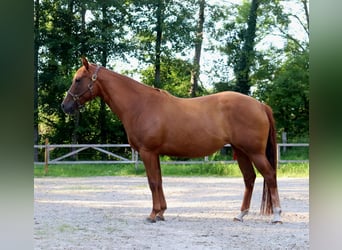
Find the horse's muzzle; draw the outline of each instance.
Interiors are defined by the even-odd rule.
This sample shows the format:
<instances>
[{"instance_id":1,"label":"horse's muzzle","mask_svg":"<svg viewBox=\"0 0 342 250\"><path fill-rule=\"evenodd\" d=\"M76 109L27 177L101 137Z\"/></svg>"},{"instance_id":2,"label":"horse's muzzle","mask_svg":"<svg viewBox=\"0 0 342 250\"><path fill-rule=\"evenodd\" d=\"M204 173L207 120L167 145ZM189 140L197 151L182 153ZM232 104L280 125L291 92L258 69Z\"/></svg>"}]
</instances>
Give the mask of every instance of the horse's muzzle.
<instances>
[{"instance_id":1,"label":"horse's muzzle","mask_svg":"<svg viewBox=\"0 0 342 250\"><path fill-rule=\"evenodd\" d=\"M64 101L61 105L62 110L66 113L69 114L74 114L76 109L76 105L75 102L71 101L72 102L64 103Z\"/></svg>"}]
</instances>

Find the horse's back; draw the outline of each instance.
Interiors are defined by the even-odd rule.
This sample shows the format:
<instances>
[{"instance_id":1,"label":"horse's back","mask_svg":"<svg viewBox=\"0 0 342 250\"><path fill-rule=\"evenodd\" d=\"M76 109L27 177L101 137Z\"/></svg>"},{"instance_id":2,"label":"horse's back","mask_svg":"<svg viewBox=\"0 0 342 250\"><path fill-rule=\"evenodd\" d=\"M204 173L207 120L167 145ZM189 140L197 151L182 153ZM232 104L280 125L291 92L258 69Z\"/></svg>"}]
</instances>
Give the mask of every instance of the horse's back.
<instances>
[{"instance_id":1,"label":"horse's back","mask_svg":"<svg viewBox=\"0 0 342 250\"><path fill-rule=\"evenodd\" d=\"M180 103L177 106L186 112L196 113L194 115L198 114L200 117L197 119L204 119L207 117L224 123L233 125L235 123L239 122L251 126L256 123L262 123L267 122L267 118L264 105L257 100L249 96L237 92L227 91L214 94L196 98L182 99Z\"/></svg>"},{"instance_id":2,"label":"horse's back","mask_svg":"<svg viewBox=\"0 0 342 250\"><path fill-rule=\"evenodd\" d=\"M246 140L260 141L264 136L258 135L268 129L267 122L263 106L260 102L248 96L234 92L223 92L206 96L193 98L176 98L168 95L168 100L158 106L155 126L159 129L160 133L154 133L155 141L159 139L161 143L160 146L161 153L188 156L199 156L211 154L228 143L245 144Z\"/></svg>"}]
</instances>

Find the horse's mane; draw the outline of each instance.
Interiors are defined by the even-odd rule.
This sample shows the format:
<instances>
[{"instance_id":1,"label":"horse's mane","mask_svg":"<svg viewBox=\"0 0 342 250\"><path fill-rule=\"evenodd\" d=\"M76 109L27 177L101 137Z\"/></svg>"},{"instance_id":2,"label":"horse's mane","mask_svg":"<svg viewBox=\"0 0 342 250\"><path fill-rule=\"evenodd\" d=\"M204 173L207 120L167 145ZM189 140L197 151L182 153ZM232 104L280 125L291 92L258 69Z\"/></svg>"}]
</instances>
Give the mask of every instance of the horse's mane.
<instances>
[{"instance_id":1,"label":"horse's mane","mask_svg":"<svg viewBox=\"0 0 342 250\"><path fill-rule=\"evenodd\" d=\"M157 91L167 96L173 96L168 91L158 88L154 87L138 81L130 77L117 72L111 69L104 67L102 68L105 69L116 77L121 79L125 81L126 83L128 79L128 83L129 82L137 84L137 86L141 86L151 90L153 91ZM93 66L97 67L97 65L92 63Z\"/></svg>"}]
</instances>

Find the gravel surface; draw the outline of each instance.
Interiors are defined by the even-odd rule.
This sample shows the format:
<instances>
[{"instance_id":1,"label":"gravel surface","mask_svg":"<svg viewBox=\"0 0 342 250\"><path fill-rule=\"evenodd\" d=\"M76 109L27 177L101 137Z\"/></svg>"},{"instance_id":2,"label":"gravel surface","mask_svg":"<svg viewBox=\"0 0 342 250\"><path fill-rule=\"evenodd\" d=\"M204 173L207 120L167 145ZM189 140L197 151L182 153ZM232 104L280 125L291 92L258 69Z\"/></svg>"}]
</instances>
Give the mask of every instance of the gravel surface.
<instances>
[{"instance_id":1,"label":"gravel surface","mask_svg":"<svg viewBox=\"0 0 342 250\"><path fill-rule=\"evenodd\" d=\"M147 179L143 177L93 177L89 178L34 178L34 239L35 249L137 249L257 249L309 249L309 178L278 178L279 193L283 212L283 224L274 225L270 223L271 216L261 216L259 212L263 178L257 178L251 204L250 213L244 218L244 222L234 222L232 218L238 214L242 200L244 186L242 178L227 178L201 177L187 178L163 177L164 191L168 205L168 209L165 213L166 221L160 221L156 223L149 223L144 219L150 214L152 203L151 194L147 184Z\"/></svg>"}]
</instances>

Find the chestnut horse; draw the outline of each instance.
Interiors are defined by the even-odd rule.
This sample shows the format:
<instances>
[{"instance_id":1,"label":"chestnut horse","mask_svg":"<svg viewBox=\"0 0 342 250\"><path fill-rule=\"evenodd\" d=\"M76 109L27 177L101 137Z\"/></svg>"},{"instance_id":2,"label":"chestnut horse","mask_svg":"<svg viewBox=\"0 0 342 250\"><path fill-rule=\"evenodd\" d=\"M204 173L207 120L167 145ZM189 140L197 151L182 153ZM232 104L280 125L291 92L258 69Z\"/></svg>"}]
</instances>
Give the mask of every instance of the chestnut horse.
<instances>
[{"instance_id":1,"label":"chestnut horse","mask_svg":"<svg viewBox=\"0 0 342 250\"><path fill-rule=\"evenodd\" d=\"M127 134L129 143L140 155L145 167L149 185L152 193L153 207L148 221L164 220L164 213L167 207L163 191L159 155L164 155L186 157L202 157L216 152L226 144L230 143L235 152L239 166L244 178L245 190L240 213L233 220L243 221L243 217L248 213L256 175L253 166L260 172L264 179L264 183L261 210L262 214L273 214L272 223L281 223L281 214L276 175L276 143L274 122L271 108L248 96L234 92L223 92L206 96L193 98L177 98L165 91L142 84L130 78L97 65L88 63L87 58L82 58L83 66L78 69L74 76L72 84L61 106L65 113L72 114L86 102L98 96L103 99L113 112L117 114L122 122Z\"/></svg>"}]
</instances>

